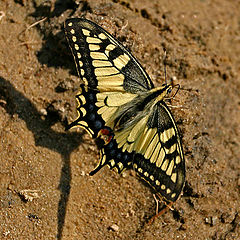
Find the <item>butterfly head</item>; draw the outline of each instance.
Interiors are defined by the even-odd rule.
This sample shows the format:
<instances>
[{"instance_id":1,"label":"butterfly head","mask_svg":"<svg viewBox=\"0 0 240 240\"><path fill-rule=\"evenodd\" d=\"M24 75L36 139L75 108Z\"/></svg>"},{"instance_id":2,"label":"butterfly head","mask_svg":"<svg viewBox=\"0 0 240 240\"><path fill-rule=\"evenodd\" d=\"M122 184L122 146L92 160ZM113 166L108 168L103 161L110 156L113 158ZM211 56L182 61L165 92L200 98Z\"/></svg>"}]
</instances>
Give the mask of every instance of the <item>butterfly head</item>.
<instances>
[{"instance_id":1,"label":"butterfly head","mask_svg":"<svg viewBox=\"0 0 240 240\"><path fill-rule=\"evenodd\" d=\"M172 84L168 84L164 83L161 87L158 87L154 89L155 90L153 91L158 93L158 99L161 100L166 97L167 97L171 94L173 87L173 85Z\"/></svg>"},{"instance_id":2,"label":"butterfly head","mask_svg":"<svg viewBox=\"0 0 240 240\"><path fill-rule=\"evenodd\" d=\"M164 94L165 92L164 97L168 97L172 98L176 95L179 90L180 86L179 84L173 85L173 83L169 83L171 84L164 84L163 83L162 88L164 91L163 90ZM174 88L176 88L176 91L173 93L172 93Z\"/></svg>"},{"instance_id":3,"label":"butterfly head","mask_svg":"<svg viewBox=\"0 0 240 240\"><path fill-rule=\"evenodd\" d=\"M167 86L166 84L166 95L172 94L171 93L173 88L172 84L168 84Z\"/></svg>"}]
</instances>

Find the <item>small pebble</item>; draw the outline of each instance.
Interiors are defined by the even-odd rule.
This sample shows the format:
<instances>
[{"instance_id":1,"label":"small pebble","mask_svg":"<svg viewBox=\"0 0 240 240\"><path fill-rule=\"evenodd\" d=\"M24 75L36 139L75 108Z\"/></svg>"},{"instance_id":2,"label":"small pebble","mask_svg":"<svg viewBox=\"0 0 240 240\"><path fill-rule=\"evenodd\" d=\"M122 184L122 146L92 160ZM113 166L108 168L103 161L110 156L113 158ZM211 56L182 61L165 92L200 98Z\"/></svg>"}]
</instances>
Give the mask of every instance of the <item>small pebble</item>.
<instances>
[{"instance_id":1,"label":"small pebble","mask_svg":"<svg viewBox=\"0 0 240 240\"><path fill-rule=\"evenodd\" d=\"M211 223L212 221L211 225L213 226L216 225L218 219L217 216L213 216L212 218L211 216Z\"/></svg>"},{"instance_id":2,"label":"small pebble","mask_svg":"<svg viewBox=\"0 0 240 240\"><path fill-rule=\"evenodd\" d=\"M115 224L112 225L108 228L112 230L114 231L117 232L119 231L119 226Z\"/></svg>"},{"instance_id":3,"label":"small pebble","mask_svg":"<svg viewBox=\"0 0 240 240\"><path fill-rule=\"evenodd\" d=\"M207 217L205 218L205 222L206 224L210 224L212 226L216 225L218 219L217 216L210 216L212 217Z\"/></svg>"},{"instance_id":4,"label":"small pebble","mask_svg":"<svg viewBox=\"0 0 240 240\"><path fill-rule=\"evenodd\" d=\"M80 174L81 176L85 176L86 175L85 171L82 170Z\"/></svg>"},{"instance_id":5,"label":"small pebble","mask_svg":"<svg viewBox=\"0 0 240 240\"><path fill-rule=\"evenodd\" d=\"M205 220L206 225L207 224L211 224L211 218L210 217L206 217Z\"/></svg>"},{"instance_id":6,"label":"small pebble","mask_svg":"<svg viewBox=\"0 0 240 240\"><path fill-rule=\"evenodd\" d=\"M40 197L38 193L39 192L38 190L34 190L26 189L27 190L23 190L19 191L19 195L23 197L25 201L33 201L34 198L38 198Z\"/></svg>"},{"instance_id":7,"label":"small pebble","mask_svg":"<svg viewBox=\"0 0 240 240\"><path fill-rule=\"evenodd\" d=\"M43 116L47 116L47 110L45 109L40 109L40 114Z\"/></svg>"}]
</instances>

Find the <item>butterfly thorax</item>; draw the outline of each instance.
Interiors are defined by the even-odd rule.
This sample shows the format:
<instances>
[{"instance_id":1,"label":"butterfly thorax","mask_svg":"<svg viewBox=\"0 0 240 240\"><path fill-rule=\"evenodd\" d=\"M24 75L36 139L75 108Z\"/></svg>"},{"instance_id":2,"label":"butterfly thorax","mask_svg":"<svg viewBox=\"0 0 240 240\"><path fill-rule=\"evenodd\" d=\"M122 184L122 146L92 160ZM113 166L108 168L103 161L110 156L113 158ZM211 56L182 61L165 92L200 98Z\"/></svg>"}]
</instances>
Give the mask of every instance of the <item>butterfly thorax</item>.
<instances>
[{"instance_id":1,"label":"butterfly thorax","mask_svg":"<svg viewBox=\"0 0 240 240\"><path fill-rule=\"evenodd\" d=\"M154 108L158 102L162 102L165 97L169 94L172 89L172 85L163 84L162 86L154 88L148 91L140 92L130 101L120 107L112 116L108 122L106 127L100 130L97 137L102 139L104 141L105 145L109 143L113 137L113 135L117 133L117 134L125 129L131 129L142 119L154 112Z\"/></svg>"},{"instance_id":2,"label":"butterfly thorax","mask_svg":"<svg viewBox=\"0 0 240 240\"><path fill-rule=\"evenodd\" d=\"M113 120L113 130L116 132L134 125L141 119L145 117L151 113L154 109L156 105L158 102L162 102L165 97L169 94L173 86L165 84L164 85L152 89L148 91L138 93L136 97L131 101L121 106L115 114L114 113Z\"/></svg>"}]
</instances>

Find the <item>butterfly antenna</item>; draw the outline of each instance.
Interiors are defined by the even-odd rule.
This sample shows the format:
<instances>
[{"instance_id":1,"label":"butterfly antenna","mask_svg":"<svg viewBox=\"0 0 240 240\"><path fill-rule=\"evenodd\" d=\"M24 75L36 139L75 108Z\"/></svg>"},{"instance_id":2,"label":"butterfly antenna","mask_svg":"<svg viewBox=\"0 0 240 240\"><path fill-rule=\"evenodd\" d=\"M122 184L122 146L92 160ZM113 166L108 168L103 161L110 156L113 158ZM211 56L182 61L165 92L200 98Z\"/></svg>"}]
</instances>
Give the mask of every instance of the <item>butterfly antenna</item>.
<instances>
[{"instance_id":1,"label":"butterfly antenna","mask_svg":"<svg viewBox=\"0 0 240 240\"><path fill-rule=\"evenodd\" d=\"M173 96L171 97L174 98L178 92L180 88L180 84L177 84L172 87L177 87L177 89Z\"/></svg>"},{"instance_id":2,"label":"butterfly antenna","mask_svg":"<svg viewBox=\"0 0 240 240\"><path fill-rule=\"evenodd\" d=\"M163 49L164 51L164 57L163 61L164 65L164 74L165 82L167 85L167 80L166 67L166 63L167 53L165 48Z\"/></svg>"}]
</instances>

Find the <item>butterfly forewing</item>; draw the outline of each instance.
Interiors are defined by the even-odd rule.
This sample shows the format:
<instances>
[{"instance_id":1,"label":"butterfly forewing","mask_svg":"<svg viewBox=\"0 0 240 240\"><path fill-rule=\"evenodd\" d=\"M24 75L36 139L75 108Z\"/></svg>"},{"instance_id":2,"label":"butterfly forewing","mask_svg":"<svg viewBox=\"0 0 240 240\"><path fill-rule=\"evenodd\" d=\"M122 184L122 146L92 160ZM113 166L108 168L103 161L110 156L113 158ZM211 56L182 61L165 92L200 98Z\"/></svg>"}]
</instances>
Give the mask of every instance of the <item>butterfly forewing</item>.
<instances>
[{"instance_id":1,"label":"butterfly forewing","mask_svg":"<svg viewBox=\"0 0 240 240\"><path fill-rule=\"evenodd\" d=\"M118 91L135 93L141 91L145 91L154 87L150 79L144 70L135 58L114 38L106 31L96 24L85 19L68 19L65 24L65 29L67 38L72 51L79 74L85 83L87 85L91 88L98 89L101 91Z\"/></svg>"}]
</instances>

